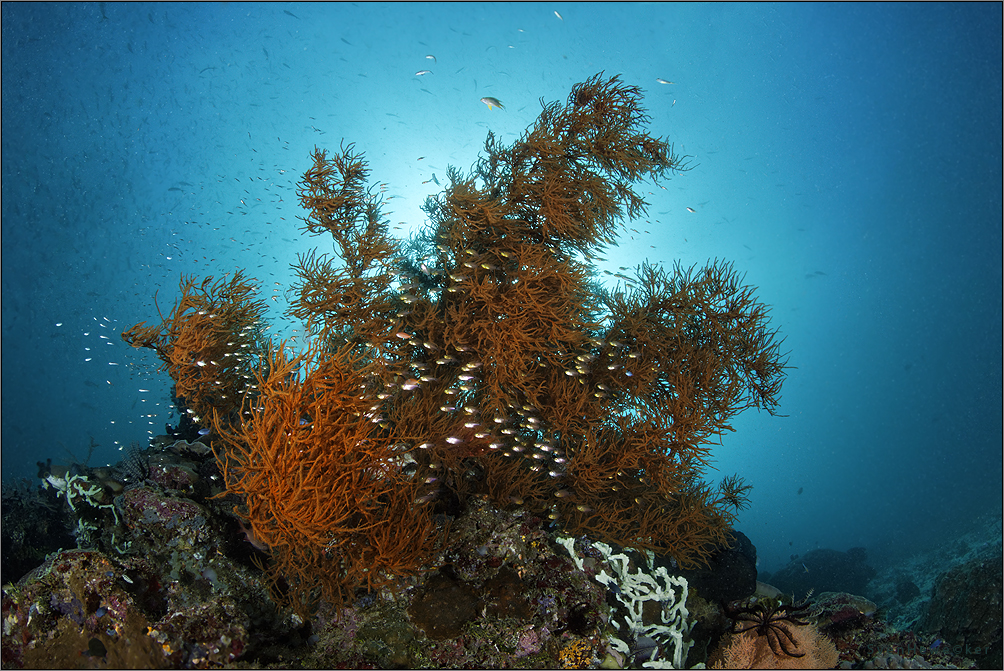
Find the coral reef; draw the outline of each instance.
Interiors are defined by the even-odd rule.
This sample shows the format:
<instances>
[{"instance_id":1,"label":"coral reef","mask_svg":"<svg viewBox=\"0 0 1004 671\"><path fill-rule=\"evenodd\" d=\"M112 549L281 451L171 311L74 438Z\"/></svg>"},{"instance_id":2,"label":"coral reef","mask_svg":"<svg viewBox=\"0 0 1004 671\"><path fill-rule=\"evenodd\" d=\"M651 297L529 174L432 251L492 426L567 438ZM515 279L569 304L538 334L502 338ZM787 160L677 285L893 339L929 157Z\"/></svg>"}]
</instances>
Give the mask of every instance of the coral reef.
<instances>
[{"instance_id":1,"label":"coral reef","mask_svg":"<svg viewBox=\"0 0 1004 671\"><path fill-rule=\"evenodd\" d=\"M351 607L322 603L308 626L273 605L265 577L249 558L257 554L239 537L225 501L200 496L202 477L191 495L159 485L151 467L151 479L129 485L114 500L122 526L110 515L97 521L97 531L77 540L102 547L56 552L16 584L3 586L3 667L174 668L289 666L312 668L468 666L495 668L530 666L594 667L606 652L610 612L604 588L592 578L599 571L614 571L604 562L591 561L589 571L579 571L555 541L555 525L524 510L500 512L479 496L453 521L449 545L443 550L443 567L424 576L400 576L394 584L356 599ZM158 441L156 448L143 452L143 460L202 474L213 459L194 444ZM118 550L105 542L112 530L127 534L117 539ZM88 511L70 509L64 499L62 509L71 520ZM96 482L96 469L82 469L80 475ZM127 469L121 464L110 470L119 475Z\"/></svg>"},{"instance_id":2,"label":"coral reef","mask_svg":"<svg viewBox=\"0 0 1004 671\"><path fill-rule=\"evenodd\" d=\"M844 630L858 625L875 616L878 610L876 604L863 597L847 593L825 592L818 595L813 601L812 618L817 628L827 633L832 633Z\"/></svg>"},{"instance_id":3,"label":"coral reef","mask_svg":"<svg viewBox=\"0 0 1004 671\"><path fill-rule=\"evenodd\" d=\"M627 662L639 665L682 668L693 643L689 635L693 626L687 607L688 585L685 578L669 575L665 567L655 567L653 552L614 552L610 546L599 542L591 544L580 553L576 548L575 539L558 537L557 541L566 548L580 570L585 568L587 559L600 559L606 562L613 571L600 570L595 576L596 581L607 586L617 603L611 614L611 621L617 633L609 638L609 655L619 668Z\"/></svg>"},{"instance_id":4,"label":"coral reef","mask_svg":"<svg viewBox=\"0 0 1004 671\"><path fill-rule=\"evenodd\" d=\"M600 286L591 263L615 239L623 218L644 214L646 204L633 187L640 178L660 179L688 167L665 140L647 134L640 89L600 75L574 87L566 103L547 103L532 128L508 147L489 134L484 153L469 176L450 169L450 185L424 205L431 227L408 244L390 237L364 157L348 144L332 155L318 148L298 190L308 233L331 235L336 255L310 253L298 258L290 315L307 323L310 346L300 352L262 338L263 305L240 271L227 281L182 279L180 300L159 326L138 325L122 335L131 345L156 349L194 420L209 426L228 489L259 540L269 548L277 595L306 615L323 599L337 604L432 565L449 538L448 521L478 495L558 521L567 532L660 552L687 566L699 565L722 543L749 487L738 476L711 487L702 477L710 445L746 407L775 411L785 368L777 333L769 328L768 311L729 263L715 262L700 270L639 265L635 279L610 290Z\"/></svg>"},{"instance_id":5,"label":"coral reef","mask_svg":"<svg viewBox=\"0 0 1004 671\"><path fill-rule=\"evenodd\" d=\"M399 588L370 593L339 609L323 602L313 620L316 642L301 661L306 668L388 667L411 668L595 668L608 647L605 634L611 616L604 588L592 578L596 571L609 570L607 563L594 560L586 571L579 571L555 541L555 531L548 521L523 510L500 511L482 497L475 497L467 511L455 520L444 556L445 566L424 576L403 578Z\"/></svg>"},{"instance_id":6,"label":"coral reef","mask_svg":"<svg viewBox=\"0 0 1004 671\"><path fill-rule=\"evenodd\" d=\"M867 614L858 607L848 608L848 604L867 602L860 597L846 594L831 593L831 604L822 603L817 606L821 611L817 626L836 644L840 657L839 669L950 668L981 668L967 655L964 646L950 646L934 635L919 635L910 631L900 631L874 614Z\"/></svg>"},{"instance_id":7,"label":"coral reef","mask_svg":"<svg viewBox=\"0 0 1004 671\"><path fill-rule=\"evenodd\" d=\"M724 625L718 609L697 599L687 601L692 613L696 613L695 643L706 634L697 631L720 632L710 640L712 651L707 658L708 668L833 668L850 669L907 668L977 668L963 646L952 646L936 636L898 630L883 619L875 604L861 596L840 592L828 592L818 595L813 601L787 607L791 613L783 611L786 598L770 585L760 584L757 591L759 596L725 607L724 614L747 613L730 626ZM781 630L757 626L768 622L783 626ZM777 614L794 617L778 621ZM691 654L690 664L701 660Z\"/></svg>"},{"instance_id":8,"label":"coral reef","mask_svg":"<svg viewBox=\"0 0 1004 671\"><path fill-rule=\"evenodd\" d=\"M158 440L147 450L132 450L127 460L113 467L91 468L75 465L65 473L53 467L45 477L46 495L58 497L59 507L46 510L58 518L62 527L75 529L77 549L54 551L17 582L3 585L3 667L55 668L203 668L228 664L278 637L295 640L298 623L271 603L268 586L237 540L223 502L208 497L221 490L208 484L219 477L211 450L202 444Z\"/></svg>"},{"instance_id":9,"label":"coral reef","mask_svg":"<svg viewBox=\"0 0 1004 671\"><path fill-rule=\"evenodd\" d=\"M96 531L78 539L99 547L55 552L16 584L3 585L3 667L8 668L218 668L222 666L323 668L530 667L593 668L608 651L611 611L596 573L616 571L604 560L591 559L582 572L555 541L554 523L523 510L501 511L479 496L454 521L441 568L422 576L402 576L385 589L375 589L345 607L322 602L308 625L271 602L266 578L250 559L258 554L239 538L226 501L164 488L152 479L130 484L114 501L122 526L110 515L95 522ZM143 453L143 459L199 473L215 459L192 444L158 441L158 446ZM62 509L71 520L87 512L81 507L73 512L64 500ZM106 541L112 529L124 534L113 548ZM82 469L80 475L96 482L96 469ZM127 469L121 464L110 470L118 474Z\"/></svg>"},{"instance_id":10,"label":"coral reef","mask_svg":"<svg viewBox=\"0 0 1004 671\"><path fill-rule=\"evenodd\" d=\"M753 643L745 646L724 635L732 626L718 605L694 594L665 559L561 533L559 522L521 507L500 511L484 495L474 495L453 518L434 571L399 577L341 607L322 601L308 624L274 606L266 577L254 564L268 557L243 539L232 513L237 496L215 497L224 491L214 455L206 444L160 437L146 450L133 449L122 463L106 468L49 468L42 479L48 489L19 490L25 501L44 500L46 517L56 529L75 529L79 550L57 551L17 583L3 585L3 667L216 667L387 668L391 667L578 668L677 665L688 646L687 667L699 664L805 664L805 659ZM839 652L839 668L971 668L987 652L971 633L961 642L946 632L922 634L894 629L866 598L846 593L822 593L807 608L791 613L831 640ZM983 575L970 560L943 578L945 599L931 606L948 624L991 626L976 579ZM5 507L5 519L23 528L22 506ZM756 587L761 599L786 598L762 582ZM71 476L87 497L65 496ZM749 553L748 542L736 542L720 551ZM985 562L1000 549L991 545L975 554ZM790 623L794 645L802 626ZM825 645L814 646L813 659Z\"/></svg>"},{"instance_id":11,"label":"coral reef","mask_svg":"<svg viewBox=\"0 0 1004 671\"><path fill-rule=\"evenodd\" d=\"M809 610L755 579L756 548L730 527L750 488L736 475L715 486L703 481L711 446L745 408L775 411L786 365L766 308L728 262L687 269L642 263L620 286L604 287L594 266L627 218L646 212L636 184L688 169L665 140L648 135L640 90L599 74L574 88L565 103L548 103L533 126L509 147L489 134L483 155L468 175L451 169L445 190L425 203L430 227L408 242L391 237L364 156L349 144L332 153L317 149L298 189L307 233L332 237L334 254L308 253L297 259L289 316L305 322L309 336L300 345L269 340L256 285L241 270L218 279L182 277L179 299L158 325L137 324L122 335L132 346L153 348L174 382L180 425L112 468L39 466L45 489L4 490L4 578L12 580L40 561L27 520L32 506L41 505L50 551L42 566L3 588L3 666L344 667L574 667L685 664L833 666L855 669L970 665L968 642L989 641L974 652L987 664L999 658L999 583L984 564L968 566L937 580L937 601L921 604L936 582L905 573L883 588L888 599L910 602L910 622L930 625L930 634L895 630L864 597L822 593ZM831 576L844 583L816 584L817 589L864 586L873 573L856 551L803 557L792 569L793 580ZM770 608L750 607L737 628L717 602L747 598L753 590ZM986 550L1000 563L999 534ZM980 593L989 583L998 601Z\"/></svg>"}]
</instances>

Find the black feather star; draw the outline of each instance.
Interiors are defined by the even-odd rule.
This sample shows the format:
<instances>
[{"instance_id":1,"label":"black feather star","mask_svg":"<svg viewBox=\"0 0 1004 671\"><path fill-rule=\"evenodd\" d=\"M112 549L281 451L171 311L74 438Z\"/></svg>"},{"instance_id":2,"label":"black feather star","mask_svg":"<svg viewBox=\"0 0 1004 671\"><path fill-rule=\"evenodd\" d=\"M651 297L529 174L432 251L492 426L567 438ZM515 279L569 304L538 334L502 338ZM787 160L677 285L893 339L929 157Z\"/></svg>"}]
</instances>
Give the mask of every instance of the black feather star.
<instances>
[{"instance_id":1,"label":"black feather star","mask_svg":"<svg viewBox=\"0 0 1004 671\"><path fill-rule=\"evenodd\" d=\"M753 630L759 636L765 636L772 652L777 656L802 657L806 653L798 651L798 644L790 628L792 626L804 626L810 623L798 619L798 614L809 608L808 596L801 603L786 605L774 599L735 601L725 606L725 613L732 621L732 634L738 634Z\"/></svg>"}]
</instances>

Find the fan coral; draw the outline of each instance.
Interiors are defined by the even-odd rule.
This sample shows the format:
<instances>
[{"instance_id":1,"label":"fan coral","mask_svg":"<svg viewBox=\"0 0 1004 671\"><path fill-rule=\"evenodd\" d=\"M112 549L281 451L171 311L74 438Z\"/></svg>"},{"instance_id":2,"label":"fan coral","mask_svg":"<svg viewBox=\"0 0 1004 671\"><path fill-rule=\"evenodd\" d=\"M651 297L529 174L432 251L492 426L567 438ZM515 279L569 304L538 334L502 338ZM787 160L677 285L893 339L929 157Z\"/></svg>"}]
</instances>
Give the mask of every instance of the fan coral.
<instances>
[{"instance_id":1,"label":"fan coral","mask_svg":"<svg viewBox=\"0 0 1004 671\"><path fill-rule=\"evenodd\" d=\"M714 488L701 479L711 442L728 429L731 417L750 406L775 412L786 365L766 309L730 264L716 261L699 270L640 264L634 279L614 289L603 288L591 263L614 242L624 217L642 216L647 205L633 187L643 177L657 180L688 168L670 144L645 132L640 90L599 74L574 87L566 103L547 103L532 128L508 147L489 132L484 153L468 176L450 168L448 187L424 204L431 225L407 244L390 236L364 157L348 144L332 155L318 148L298 190L308 233L332 235L336 254L305 254L297 260L289 314L307 324L312 344L299 354L261 337L262 306L241 274L215 284L183 279L180 302L159 327L136 326L123 335L132 345L155 348L192 411L213 427L228 489L244 501L240 511L272 553L273 572L293 603L305 613L318 598L341 600L432 563L449 526L443 523L474 496L487 496L500 506L525 506L562 524L566 532L670 554L683 566L697 564L723 541L749 487L738 476Z\"/></svg>"}]
</instances>

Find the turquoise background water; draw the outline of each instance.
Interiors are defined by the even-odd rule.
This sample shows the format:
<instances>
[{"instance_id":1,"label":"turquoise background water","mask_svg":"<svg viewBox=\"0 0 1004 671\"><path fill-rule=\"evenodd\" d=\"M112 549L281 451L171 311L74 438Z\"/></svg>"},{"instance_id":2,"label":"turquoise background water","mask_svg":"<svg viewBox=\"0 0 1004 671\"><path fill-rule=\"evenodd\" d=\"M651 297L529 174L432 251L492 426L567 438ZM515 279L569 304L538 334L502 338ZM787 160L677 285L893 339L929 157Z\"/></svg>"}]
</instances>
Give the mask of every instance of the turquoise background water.
<instances>
[{"instance_id":1,"label":"turquoise background water","mask_svg":"<svg viewBox=\"0 0 1004 671\"><path fill-rule=\"evenodd\" d=\"M738 526L752 538L768 571L811 548L866 546L876 562L910 553L968 528L1001 505L1001 250L1001 4L987 4L288 4L3 4L2 12L2 477L35 476L37 460L83 461L93 440L92 465L119 460L119 448L162 432L171 415L169 381L151 352L130 350L118 333L141 320L153 320L173 303L181 273L218 276L242 266L262 282L278 334L298 329L281 318L295 254L329 242L299 235L295 185L316 145L333 151L344 138L368 155L374 181L388 183L388 218L403 236L424 223L420 206L451 165L469 169L490 130L511 143L533 122L543 100L564 100L571 86L602 70L645 88L652 133L667 136L696 166L660 188L644 186L650 209L607 255L606 270L648 260L688 265L731 259L768 304L792 354L779 418L753 412L740 416L714 452L719 476L738 471L754 484L753 503ZM482 96L502 99L506 110L488 110Z\"/></svg>"}]
</instances>

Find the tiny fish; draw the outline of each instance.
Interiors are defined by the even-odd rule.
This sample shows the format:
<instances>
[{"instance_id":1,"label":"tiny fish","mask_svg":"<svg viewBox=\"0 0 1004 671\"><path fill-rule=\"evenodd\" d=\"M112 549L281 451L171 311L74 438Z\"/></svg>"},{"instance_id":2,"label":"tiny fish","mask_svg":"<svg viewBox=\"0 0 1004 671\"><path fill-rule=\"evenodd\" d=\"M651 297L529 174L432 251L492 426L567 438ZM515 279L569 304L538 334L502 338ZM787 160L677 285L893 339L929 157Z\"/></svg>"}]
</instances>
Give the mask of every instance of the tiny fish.
<instances>
[{"instance_id":1,"label":"tiny fish","mask_svg":"<svg viewBox=\"0 0 1004 671\"><path fill-rule=\"evenodd\" d=\"M291 12L287 10L284 10L284 13L294 18L298 19L298 17L294 14Z\"/></svg>"},{"instance_id":2,"label":"tiny fish","mask_svg":"<svg viewBox=\"0 0 1004 671\"><path fill-rule=\"evenodd\" d=\"M807 574L808 572L809 574L809 569L806 567L804 563L802 563L803 568Z\"/></svg>"},{"instance_id":3,"label":"tiny fish","mask_svg":"<svg viewBox=\"0 0 1004 671\"><path fill-rule=\"evenodd\" d=\"M198 435L203 436L207 435L212 431L208 428L203 428L198 431Z\"/></svg>"},{"instance_id":4,"label":"tiny fish","mask_svg":"<svg viewBox=\"0 0 1004 671\"><path fill-rule=\"evenodd\" d=\"M554 13L555 15L558 19L563 21L563 18L559 12L555 10Z\"/></svg>"},{"instance_id":5,"label":"tiny fish","mask_svg":"<svg viewBox=\"0 0 1004 671\"><path fill-rule=\"evenodd\" d=\"M697 212L692 208L688 206L686 209L690 212L693 213Z\"/></svg>"},{"instance_id":6,"label":"tiny fish","mask_svg":"<svg viewBox=\"0 0 1004 671\"><path fill-rule=\"evenodd\" d=\"M496 98L488 96L480 98L480 101L488 106L490 110L494 107L504 110L504 105Z\"/></svg>"},{"instance_id":7,"label":"tiny fish","mask_svg":"<svg viewBox=\"0 0 1004 671\"><path fill-rule=\"evenodd\" d=\"M436 57L433 55L430 54L425 56L426 59L430 59L434 61L435 62L437 62Z\"/></svg>"},{"instance_id":8,"label":"tiny fish","mask_svg":"<svg viewBox=\"0 0 1004 671\"><path fill-rule=\"evenodd\" d=\"M428 70L420 70L415 73L415 76L422 76L428 74L433 74L432 71Z\"/></svg>"},{"instance_id":9,"label":"tiny fish","mask_svg":"<svg viewBox=\"0 0 1004 671\"><path fill-rule=\"evenodd\" d=\"M656 78L657 83L668 85L672 85L676 83L674 82L665 80L665 79L660 78Z\"/></svg>"}]
</instances>

